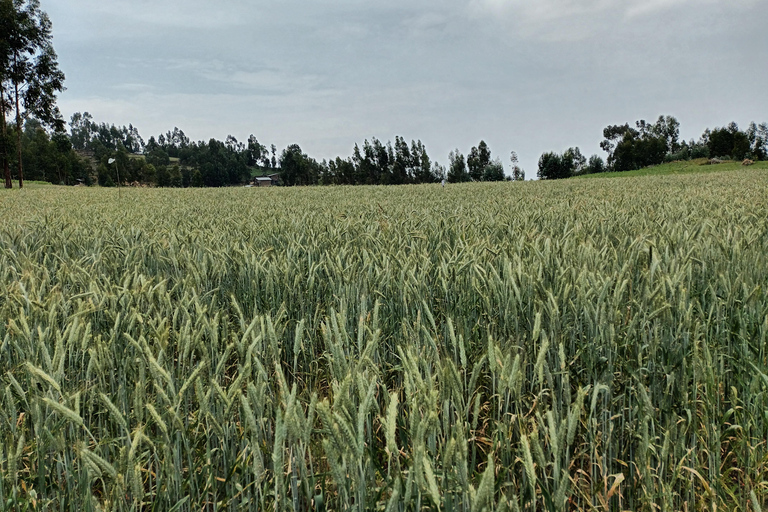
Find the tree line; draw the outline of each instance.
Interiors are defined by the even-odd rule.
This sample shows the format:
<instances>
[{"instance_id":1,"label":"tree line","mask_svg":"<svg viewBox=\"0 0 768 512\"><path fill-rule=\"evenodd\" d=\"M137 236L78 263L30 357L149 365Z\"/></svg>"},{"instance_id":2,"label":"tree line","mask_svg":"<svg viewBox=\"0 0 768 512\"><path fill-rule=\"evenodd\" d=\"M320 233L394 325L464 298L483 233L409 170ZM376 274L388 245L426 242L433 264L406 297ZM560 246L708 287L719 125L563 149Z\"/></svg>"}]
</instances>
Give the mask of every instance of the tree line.
<instances>
[{"instance_id":1,"label":"tree line","mask_svg":"<svg viewBox=\"0 0 768 512\"><path fill-rule=\"evenodd\" d=\"M734 121L723 127L705 130L698 140L681 141L679 135L680 123L675 117L661 115L654 124L639 119L632 128L627 122L623 125L610 125L604 128L601 148L608 153L606 161L598 155L593 155L587 160L581 153L578 147L570 148L562 153L546 152L539 159L537 176L541 179L561 179L579 175L606 172L619 172L635 170L668 162L706 158L715 158L723 160L765 160L768 156L768 123L757 124L753 121L745 131L740 130Z\"/></svg>"},{"instance_id":2,"label":"tree line","mask_svg":"<svg viewBox=\"0 0 768 512\"><path fill-rule=\"evenodd\" d=\"M491 150L484 141L471 148L466 157L457 149L450 153L451 166L448 170L431 159L424 144L419 140L408 141L400 135L385 143L375 137L354 146L350 157L319 161L306 154L298 144L291 144L279 153L274 144L263 145L253 134L243 143L230 134L225 140L191 141L179 127L145 141L134 125L122 126L95 121L89 112L78 113L70 117L69 132L48 129L36 118L27 119L19 138L21 162L29 179L48 181L53 183L115 186L119 180L123 183L136 183L167 187L217 187L245 184L255 175L278 174L283 185L383 185L478 181L498 181L508 179L500 159L491 159ZM525 179L514 152L512 156L513 179ZM13 153L9 159L15 163Z\"/></svg>"},{"instance_id":3,"label":"tree line","mask_svg":"<svg viewBox=\"0 0 768 512\"><path fill-rule=\"evenodd\" d=\"M230 135L225 140L191 141L179 127L144 141L136 127L97 123L88 112L73 114L67 132L47 125L35 117L28 117L21 131L14 125L8 127L7 147L11 149L7 159L12 168L26 169L26 178L56 183L113 186L119 181L166 187L219 187L245 184L256 175L278 174L283 185L384 185L484 181L525 180L514 150L510 156L511 175L507 175L501 159L493 156L487 142L481 141L464 155L458 148L448 154L448 168L431 159L424 144L419 140L406 141L401 135L385 143L375 137L354 145L351 156L319 161L305 153L298 144L292 144L279 152L274 144L265 146L252 134L244 143ZM602 149L608 153L606 160L596 154L587 159L577 146L561 152L544 152L539 159L537 177L541 179L560 179L585 174L628 171L673 161L704 158L765 160L768 156L768 123L751 123L745 131L735 123L705 131L698 140L679 140L679 121L671 116L661 116L654 124L641 120L633 125L609 125L603 131Z\"/></svg>"}]
</instances>

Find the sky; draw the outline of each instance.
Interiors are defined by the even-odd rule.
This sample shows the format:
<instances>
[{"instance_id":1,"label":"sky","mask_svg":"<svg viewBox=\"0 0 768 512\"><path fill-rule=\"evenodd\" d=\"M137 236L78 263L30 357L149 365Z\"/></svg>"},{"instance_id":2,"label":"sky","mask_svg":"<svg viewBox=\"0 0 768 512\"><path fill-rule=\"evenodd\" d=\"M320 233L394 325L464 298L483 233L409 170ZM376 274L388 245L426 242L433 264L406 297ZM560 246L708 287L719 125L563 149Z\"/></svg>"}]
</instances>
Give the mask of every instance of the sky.
<instances>
[{"instance_id":1,"label":"sky","mask_svg":"<svg viewBox=\"0 0 768 512\"><path fill-rule=\"evenodd\" d=\"M54 45L67 78L58 105L67 120L75 112L90 112L95 121L136 126L145 140L179 126L192 140L225 139L229 134L244 142L253 133L262 144L275 144L279 150L294 142L316 160L351 156L355 144L374 137L386 142L396 136L423 141L431 158L446 166L452 148L465 154L483 139L510 172L509 151L516 150L528 178L535 176L539 156L546 151L561 151L577 145L585 155L604 154L599 147L604 126L673 115L681 122L681 138L698 138L707 127L768 121L768 0L394 0L373 2L361 0L217 0L41 0L53 23Z\"/></svg>"}]
</instances>

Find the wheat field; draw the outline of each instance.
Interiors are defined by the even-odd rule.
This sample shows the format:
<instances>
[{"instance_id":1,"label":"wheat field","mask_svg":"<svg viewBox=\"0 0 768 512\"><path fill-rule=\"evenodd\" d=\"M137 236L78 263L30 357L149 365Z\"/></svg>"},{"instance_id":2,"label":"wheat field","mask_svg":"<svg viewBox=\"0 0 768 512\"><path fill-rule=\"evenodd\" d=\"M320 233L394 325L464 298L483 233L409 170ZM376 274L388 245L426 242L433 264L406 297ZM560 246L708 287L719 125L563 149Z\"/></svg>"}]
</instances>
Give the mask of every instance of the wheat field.
<instances>
[{"instance_id":1,"label":"wheat field","mask_svg":"<svg viewBox=\"0 0 768 512\"><path fill-rule=\"evenodd\" d=\"M365 510L526 511L618 510L759 511L768 501L768 173L748 170L714 174L558 182L366 187L170 190L45 187L0 194L0 509L83 511Z\"/></svg>"}]
</instances>

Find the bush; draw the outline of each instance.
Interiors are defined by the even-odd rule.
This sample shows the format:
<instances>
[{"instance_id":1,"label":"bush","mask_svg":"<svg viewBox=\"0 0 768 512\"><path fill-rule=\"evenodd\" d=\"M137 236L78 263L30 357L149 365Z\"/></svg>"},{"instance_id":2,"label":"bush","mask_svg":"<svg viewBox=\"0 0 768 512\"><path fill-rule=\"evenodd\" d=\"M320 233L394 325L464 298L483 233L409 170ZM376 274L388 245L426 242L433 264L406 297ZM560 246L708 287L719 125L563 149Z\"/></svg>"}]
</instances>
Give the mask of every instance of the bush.
<instances>
[{"instance_id":1,"label":"bush","mask_svg":"<svg viewBox=\"0 0 768 512\"><path fill-rule=\"evenodd\" d=\"M704 144L696 144L695 146L691 146L690 151L690 159L709 158L710 156L710 151L708 146Z\"/></svg>"}]
</instances>

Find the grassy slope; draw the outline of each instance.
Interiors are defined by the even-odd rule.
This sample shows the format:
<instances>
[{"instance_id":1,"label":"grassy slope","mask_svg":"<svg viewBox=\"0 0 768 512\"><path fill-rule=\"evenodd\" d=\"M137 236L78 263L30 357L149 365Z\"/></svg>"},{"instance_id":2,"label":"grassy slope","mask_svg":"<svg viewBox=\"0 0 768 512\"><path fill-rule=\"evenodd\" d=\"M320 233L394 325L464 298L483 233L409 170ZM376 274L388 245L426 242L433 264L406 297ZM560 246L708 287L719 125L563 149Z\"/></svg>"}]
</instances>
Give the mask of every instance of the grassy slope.
<instances>
[{"instance_id":1,"label":"grassy slope","mask_svg":"<svg viewBox=\"0 0 768 512\"><path fill-rule=\"evenodd\" d=\"M740 162L729 162L713 165L705 165L706 159L699 159L688 161L678 161L632 171L620 172L612 172L579 176L579 178L603 178L630 177L654 175L689 174L692 173L703 173L731 171L745 169ZM768 161L759 161L752 166L746 167L746 169L768 169Z\"/></svg>"},{"instance_id":2,"label":"grassy slope","mask_svg":"<svg viewBox=\"0 0 768 512\"><path fill-rule=\"evenodd\" d=\"M24 180L24 189L33 188L39 188L55 186L50 183L44 181ZM0 190L18 190L18 180L14 178L13 183L13 189L5 189L4 187L0 187Z\"/></svg>"}]
</instances>

